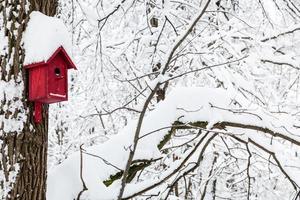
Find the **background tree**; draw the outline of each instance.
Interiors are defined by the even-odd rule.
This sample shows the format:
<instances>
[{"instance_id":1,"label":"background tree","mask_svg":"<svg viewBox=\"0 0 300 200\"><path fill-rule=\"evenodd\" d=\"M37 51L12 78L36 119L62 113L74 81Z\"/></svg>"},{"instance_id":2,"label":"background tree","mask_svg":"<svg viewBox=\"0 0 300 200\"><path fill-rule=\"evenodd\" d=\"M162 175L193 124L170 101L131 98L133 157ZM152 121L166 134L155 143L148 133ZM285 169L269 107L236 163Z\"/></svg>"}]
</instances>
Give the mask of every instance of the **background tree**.
<instances>
[{"instance_id":1,"label":"background tree","mask_svg":"<svg viewBox=\"0 0 300 200\"><path fill-rule=\"evenodd\" d=\"M48 106L44 105L43 112L43 121L39 124L33 123L33 104L27 100L27 83L28 79L27 74L23 67L23 63L26 52L24 53L22 37L29 19L29 14L34 10L39 11L47 15L52 16L56 14L58 4L57 0L14 0L10 1L4 0L0 0L0 73L1 77L0 84L0 147L1 151L0 156L0 199L13 199L40 200L45 199L46 191L47 163L48 129Z\"/></svg>"},{"instance_id":2,"label":"background tree","mask_svg":"<svg viewBox=\"0 0 300 200\"><path fill-rule=\"evenodd\" d=\"M178 1L155 1L151 0L137 1L123 0L91 1L70 1L77 12L62 12L61 16L70 23L70 27L73 31L75 52L78 56L79 70L78 77L73 78L77 86L73 91L79 100L63 106L65 110L64 127L73 127L64 132L63 142L67 145L57 145L55 136L51 138L51 155L52 163L59 163L72 152L79 149L80 143L89 146L107 140L110 134L116 134L124 125L128 125L128 118L136 119L140 116L144 103L153 89L152 84L170 78L166 95L177 85L186 86L206 86L225 89L231 96L232 102L236 107L225 107L214 108L214 113L225 109L229 112L246 112L262 117L258 110L268 113L276 119L285 119L297 127L299 116L297 109L299 105L298 96L299 24L299 2L291 0L240 1L224 0L218 1L212 0L200 20L173 54L165 76L161 74L171 50L199 14L207 1L182 0ZM142 163L147 167L135 173L131 173L122 180L127 180L125 188L138 187L150 180L163 180L173 187L166 188L163 183L147 191L138 191L134 194L136 199L163 198L166 193L168 197L197 199L222 198L243 199L267 196L271 199L293 199L298 195L298 189L279 168L272 155L279 152L266 151L256 146L245 135L252 131L235 127L216 126L221 132L211 140L197 169L182 176L185 168L172 175L179 177L178 181L173 179L165 180L162 173L167 169L174 167L173 163L183 158L181 153L190 151L206 130L198 138L199 129L181 129L176 131L161 150L163 159L149 164L148 160L133 160L130 169L142 169L136 166ZM109 157L103 155L101 145L90 149L86 149L85 153L95 153L117 167L99 167L98 171L104 171L98 178L112 185L104 189L100 183L97 188L105 194L119 184L124 166L112 161L112 154L109 150ZM291 160L296 160L300 149L295 144L279 139L278 141L286 145L286 156ZM75 165L69 175L71 180L79 176L79 161L74 155L61 166ZM120 145L129 152L131 143L111 143L111 139L108 143L115 147L114 152ZM147 113L157 107L157 98L152 98L147 108ZM83 195L93 191L89 186L88 176L84 170L83 177L89 189ZM158 26L151 26L151 16L158 18ZM72 194L78 194L82 189L82 183L76 186ZM278 140L267 134L263 137L271 143ZM233 137L235 133L245 136L243 141ZM51 118L51 123L59 125L61 119ZM108 166L99 159L94 165ZM83 158L92 160L92 156L83 153ZM70 3L61 9L71 11ZM83 170L91 168L83 161ZM111 172L106 178L102 177L107 171ZM282 126L277 122L270 127ZM126 191L122 198L130 197ZM210 95L201 94L205 100ZM209 136L219 130L211 130ZM285 123L284 128L293 128ZM230 135L221 135L225 130ZM141 141L154 135L150 134ZM182 140L191 141L182 144ZM137 150L137 155L144 151ZM275 187L277 194L272 193ZM185 111L179 106L178 110ZM74 115L70 116L70 110Z\"/></svg>"}]
</instances>

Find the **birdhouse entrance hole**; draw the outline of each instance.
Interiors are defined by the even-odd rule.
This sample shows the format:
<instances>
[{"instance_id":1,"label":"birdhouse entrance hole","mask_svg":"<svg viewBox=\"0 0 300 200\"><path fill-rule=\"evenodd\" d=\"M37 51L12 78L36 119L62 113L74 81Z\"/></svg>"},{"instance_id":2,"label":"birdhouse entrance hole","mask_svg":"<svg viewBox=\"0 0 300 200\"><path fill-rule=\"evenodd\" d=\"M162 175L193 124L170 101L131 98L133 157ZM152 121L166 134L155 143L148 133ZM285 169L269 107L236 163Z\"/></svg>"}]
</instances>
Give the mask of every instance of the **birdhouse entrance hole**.
<instances>
[{"instance_id":1,"label":"birdhouse entrance hole","mask_svg":"<svg viewBox=\"0 0 300 200\"><path fill-rule=\"evenodd\" d=\"M56 67L54 70L56 76L59 77L61 75L61 71L60 68Z\"/></svg>"}]
</instances>

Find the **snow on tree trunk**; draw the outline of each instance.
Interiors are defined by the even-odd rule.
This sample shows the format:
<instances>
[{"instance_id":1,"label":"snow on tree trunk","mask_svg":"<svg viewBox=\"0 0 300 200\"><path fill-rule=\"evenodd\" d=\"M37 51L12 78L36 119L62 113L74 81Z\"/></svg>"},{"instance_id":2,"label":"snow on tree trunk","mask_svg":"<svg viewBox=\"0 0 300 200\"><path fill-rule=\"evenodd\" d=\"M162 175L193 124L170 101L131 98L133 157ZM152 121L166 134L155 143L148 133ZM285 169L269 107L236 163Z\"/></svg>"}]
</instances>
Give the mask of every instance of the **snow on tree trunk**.
<instances>
[{"instance_id":1,"label":"snow on tree trunk","mask_svg":"<svg viewBox=\"0 0 300 200\"><path fill-rule=\"evenodd\" d=\"M31 12L35 10L42 12L47 15L52 16L56 14L57 6L57 0L37 0L39 1L18 0L8 1L0 0L0 73L1 77L0 84L0 176L0 199L14 199L35 200L46 199L47 155L48 121L48 106L43 105L43 121L39 124L33 123L33 103L27 101L27 83L28 77L23 68L25 53L23 48L22 37Z\"/></svg>"}]
</instances>

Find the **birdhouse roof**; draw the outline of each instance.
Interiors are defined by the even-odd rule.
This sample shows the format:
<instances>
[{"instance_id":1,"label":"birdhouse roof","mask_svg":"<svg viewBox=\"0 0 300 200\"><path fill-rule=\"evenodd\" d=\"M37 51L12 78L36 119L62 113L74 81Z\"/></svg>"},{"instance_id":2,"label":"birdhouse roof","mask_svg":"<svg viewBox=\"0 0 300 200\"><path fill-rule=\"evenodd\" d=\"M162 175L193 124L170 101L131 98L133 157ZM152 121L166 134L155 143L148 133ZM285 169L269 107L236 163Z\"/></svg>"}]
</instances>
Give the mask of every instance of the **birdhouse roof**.
<instances>
[{"instance_id":1,"label":"birdhouse roof","mask_svg":"<svg viewBox=\"0 0 300 200\"><path fill-rule=\"evenodd\" d=\"M59 19L55 17L50 17L34 10L30 15L30 19L27 25L23 38L25 52L24 67L32 67L51 62L51 60L61 53L65 60L68 63L68 68L76 68L70 57L71 49L71 45L70 36L66 27L63 22Z\"/></svg>"},{"instance_id":2,"label":"birdhouse roof","mask_svg":"<svg viewBox=\"0 0 300 200\"><path fill-rule=\"evenodd\" d=\"M68 55L64 48L62 46L60 47L59 47L47 61L43 61L34 63L28 65L24 65L24 67L28 69L29 68L37 67L42 65L51 63L51 62L55 57L59 55L59 54L63 56L64 59L67 64L67 68L70 69L77 69L75 65L71 59Z\"/></svg>"}]
</instances>

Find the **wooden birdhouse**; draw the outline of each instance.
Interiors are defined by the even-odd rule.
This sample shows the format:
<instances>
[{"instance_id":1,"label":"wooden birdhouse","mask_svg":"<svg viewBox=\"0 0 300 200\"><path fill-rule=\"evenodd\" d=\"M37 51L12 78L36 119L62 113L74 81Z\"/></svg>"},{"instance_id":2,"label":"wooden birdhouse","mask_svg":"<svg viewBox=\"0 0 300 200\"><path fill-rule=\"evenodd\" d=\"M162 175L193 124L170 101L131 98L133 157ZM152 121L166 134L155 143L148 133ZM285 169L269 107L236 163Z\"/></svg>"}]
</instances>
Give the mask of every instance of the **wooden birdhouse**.
<instances>
[{"instance_id":1,"label":"wooden birdhouse","mask_svg":"<svg viewBox=\"0 0 300 200\"><path fill-rule=\"evenodd\" d=\"M23 66L28 70L29 76L29 80L28 84L29 90L29 100L35 102L35 109L34 114L35 122L39 123L42 119L41 114L42 104L48 104L55 103L68 100L68 69L76 69L76 67L62 46L59 47L47 61L38 62Z\"/></svg>"}]
</instances>

